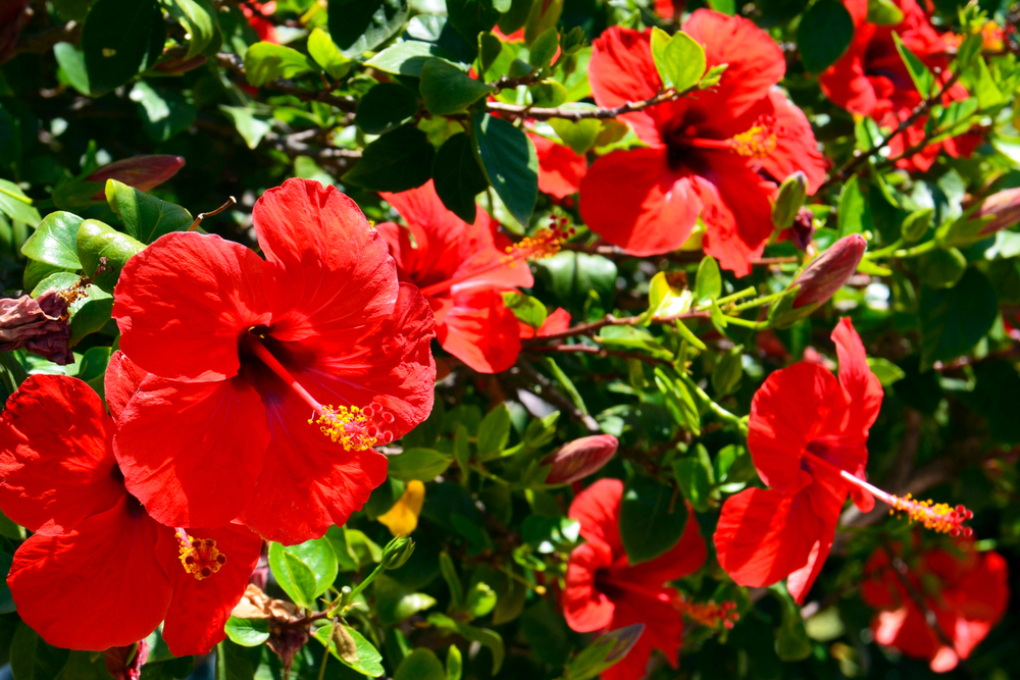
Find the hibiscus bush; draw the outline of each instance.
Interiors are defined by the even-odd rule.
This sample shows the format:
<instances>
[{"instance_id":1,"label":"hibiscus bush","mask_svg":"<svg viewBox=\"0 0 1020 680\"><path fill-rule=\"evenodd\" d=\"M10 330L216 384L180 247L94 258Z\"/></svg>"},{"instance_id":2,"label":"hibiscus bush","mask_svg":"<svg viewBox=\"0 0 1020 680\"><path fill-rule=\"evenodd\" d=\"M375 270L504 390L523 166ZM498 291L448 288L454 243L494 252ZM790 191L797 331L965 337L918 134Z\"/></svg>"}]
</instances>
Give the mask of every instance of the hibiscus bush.
<instances>
[{"instance_id":1,"label":"hibiscus bush","mask_svg":"<svg viewBox=\"0 0 1020 680\"><path fill-rule=\"evenodd\" d=\"M18 680L312 680L382 677L400 680L567 680L1020 677L1020 607L1012 599L1020 555L1020 56L1019 8L998 0L500 0L0 0L0 540L0 672Z\"/></svg>"}]
</instances>

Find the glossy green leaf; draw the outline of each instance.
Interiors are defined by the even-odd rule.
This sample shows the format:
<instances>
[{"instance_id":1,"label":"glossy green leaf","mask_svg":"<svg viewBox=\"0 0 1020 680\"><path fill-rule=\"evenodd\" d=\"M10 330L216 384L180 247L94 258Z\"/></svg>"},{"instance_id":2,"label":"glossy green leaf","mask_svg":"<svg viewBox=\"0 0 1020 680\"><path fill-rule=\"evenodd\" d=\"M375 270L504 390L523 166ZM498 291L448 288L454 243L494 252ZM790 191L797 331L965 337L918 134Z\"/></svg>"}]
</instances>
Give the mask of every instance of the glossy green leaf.
<instances>
[{"instance_id":1,"label":"glossy green leaf","mask_svg":"<svg viewBox=\"0 0 1020 680\"><path fill-rule=\"evenodd\" d=\"M707 66L705 49L691 37L682 31L679 31L671 37L660 29L653 29L652 44L652 52L656 67L665 86L674 88L680 92L696 85L705 73Z\"/></svg>"},{"instance_id":2,"label":"glossy green leaf","mask_svg":"<svg viewBox=\"0 0 1020 680\"><path fill-rule=\"evenodd\" d=\"M308 57L293 49L285 46L263 41L251 46L244 55L244 66L247 79L250 84L257 87L264 85L269 82L280 78L287 79L316 71L317 67Z\"/></svg>"},{"instance_id":3,"label":"glossy green leaf","mask_svg":"<svg viewBox=\"0 0 1020 680\"><path fill-rule=\"evenodd\" d=\"M420 91L426 110L436 115L447 115L462 111L479 99L495 91L495 88L471 77L464 71L445 60L432 58L424 63L420 72Z\"/></svg>"},{"instance_id":4,"label":"glossy green leaf","mask_svg":"<svg viewBox=\"0 0 1020 680\"><path fill-rule=\"evenodd\" d=\"M283 551L295 556L310 568L315 577L315 586L314 597L322 594L333 584L338 572L338 563L336 554L327 539L321 538L306 541L300 544L281 547Z\"/></svg>"},{"instance_id":5,"label":"glossy green leaf","mask_svg":"<svg viewBox=\"0 0 1020 680\"><path fill-rule=\"evenodd\" d=\"M246 647L253 647L261 644L270 638L269 620L264 618L239 618L231 616L225 624L225 631L230 640L239 645Z\"/></svg>"},{"instance_id":6,"label":"glossy green leaf","mask_svg":"<svg viewBox=\"0 0 1020 680\"><path fill-rule=\"evenodd\" d=\"M408 481L416 479L422 481L431 481L446 470L453 461L453 457L449 454L426 448L413 448L389 458L388 475L402 481Z\"/></svg>"},{"instance_id":7,"label":"glossy green leaf","mask_svg":"<svg viewBox=\"0 0 1020 680\"><path fill-rule=\"evenodd\" d=\"M38 226L42 218L37 209L33 206L33 202L18 185L8 180L0 179L0 212L5 214L13 220L19 220L31 226Z\"/></svg>"},{"instance_id":8,"label":"glossy green leaf","mask_svg":"<svg viewBox=\"0 0 1020 680\"><path fill-rule=\"evenodd\" d=\"M418 77L425 63L433 58L447 58L451 56L440 48L433 44L414 40L398 42L383 50L367 61L365 65L390 74Z\"/></svg>"},{"instance_id":9,"label":"glossy green leaf","mask_svg":"<svg viewBox=\"0 0 1020 680\"><path fill-rule=\"evenodd\" d=\"M974 268L969 268L956 285L947 289L933 289L925 287L921 289L919 315L921 339L921 366L924 371L936 362L952 360L971 349L991 328L998 313L998 305L994 289L986 277Z\"/></svg>"},{"instance_id":10,"label":"glossy green leaf","mask_svg":"<svg viewBox=\"0 0 1020 680\"><path fill-rule=\"evenodd\" d=\"M107 92L128 82L140 72L154 65L162 53L166 32L166 25L156 0L94 0L84 24L81 41L91 93L95 96Z\"/></svg>"},{"instance_id":11,"label":"glossy green leaf","mask_svg":"<svg viewBox=\"0 0 1020 680\"><path fill-rule=\"evenodd\" d=\"M190 59L204 52L211 46L215 48L214 42L217 38L218 26L216 19L216 11L207 0L160 0L161 5L168 10L170 16L182 24L189 35L187 52L184 58Z\"/></svg>"},{"instance_id":12,"label":"glossy green leaf","mask_svg":"<svg viewBox=\"0 0 1020 680\"><path fill-rule=\"evenodd\" d=\"M376 191L401 192L420 186L430 179L432 164L435 152L425 133L411 125L404 125L378 138L366 148L360 160L342 177L343 181Z\"/></svg>"},{"instance_id":13,"label":"glossy green leaf","mask_svg":"<svg viewBox=\"0 0 1020 680\"><path fill-rule=\"evenodd\" d=\"M538 158L534 147L523 131L507 121L485 114L473 116L475 149L489 182L514 218L526 226L534 209L538 194Z\"/></svg>"},{"instance_id":14,"label":"glossy green leaf","mask_svg":"<svg viewBox=\"0 0 1020 680\"><path fill-rule=\"evenodd\" d=\"M853 233L861 233L871 229L871 215L864 195L861 189L858 178L855 174L844 185L839 198L837 212L839 236L843 237Z\"/></svg>"},{"instance_id":15,"label":"glossy green leaf","mask_svg":"<svg viewBox=\"0 0 1020 680\"><path fill-rule=\"evenodd\" d=\"M73 270L81 269L81 264L77 255L77 239L78 231L83 221L80 217L68 212L58 211L48 215L38 226L35 231L22 246L21 251L28 258L57 267Z\"/></svg>"},{"instance_id":16,"label":"glossy green leaf","mask_svg":"<svg viewBox=\"0 0 1020 680\"><path fill-rule=\"evenodd\" d=\"M279 585L296 604L302 607L310 608L314 606L316 594L318 587L317 578L311 567L299 557L278 543L272 542L269 548L269 565Z\"/></svg>"},{"instance_id":17,"label":"glossy green leaf","mask_svg":"<svg viewBox=\"0 0 1020 680\"><path fill-rule=\"evenodd\" d=\"M488 186L488 181L473 151L470 137L465 133L457 133L448 138L439 149L435 156L432 171L435 190L446 207L468 224L474 223L477 213L476 196Z\"/></svg>"},{"instance_id":18,"label":"glossy green leaf","mask_svg":"<svg viewBox=\"0 0 1020 680\"><path fill-rule=\"evenodd\" d=\"M797 31L797 43L805 69L813 75L818 75L834 63L846 52L854 37L854 22L846 7L837 0L817 0L802 16Z\"/></svg>"},{"instance_id":19,"label":"glossy green leaf","mask_svg":"<svg viewBox=\"0 0 1020 680\"><path fill-rule=\"evenodd\" d=\"M678 497L673 487L646 476L637 476L626 485L620 511L620 533L623 544L631 564L638 564L655 558L671 549L680 539L688 518L686 507Z\"/></svg>"},{"instance_id":20,"label":"glossy green leaf","mask_svg":"<svg viewBox=\"0 0 1020 680\"><path fill-rule=\"evenodd\" d=\"M108 225L97 220L90 219L84 221L78 229L76 248L84 273L88 276L95 276L93 283L107 292L112 292L122 270L129 259L134 255L144 249L145 245L133 237L117 231ZM94 275L104 257L107 271L96 276Z\"/></svg>"},{"instance_id":21,"label":"glossy green leaf","mask_svg":"<svg viewBox=\"0 0 1020 680\"><path fill-rule=\"evenodd\" d=\"M344 56L353 57L372 49L385 42L401 30L408 18L408 6L406 0L331 0L328 9L328 26L331 37Z\"/></svg>"},{"instance_id":22,"label":"glossy green leaf","mask_svg":"<svg viewBox=\"0 0 1020 680\"><path fill-rule=\"evenodd\" d=\"M314 28L309 36L307 43L308 52L312 58L327 74L336 79L341 79L349 73L352 65L352 60L342 54L327 32L319 28Z\"/></svg>"},{"instance_id":23,"label":"glossy green leaf","mask_svg":"<svg viewBox=\"0 0 1020 680\"><path fill-rule=\"evenodd\" d=\"M164 201L116 180L109 179L106 186L106 198L111 208L124 225L125 230L128 235L144 243L151 243L161 236L171 232L187 230L193 222L193 217L187 210L178 205Z\"/></svg>"},{"instance_id":24,"label":"glossy green leaf","mask_svg":"<svg viewBox=\"0 0 1020 680\"><path fill-rule=\"evenodd\" d=\"M450 23L456 30L470 44L476 44L479 33L491 30L500 17L500 12L494 7L493 0L447 0L446 5Z\"/></svg>"}]
</instances>

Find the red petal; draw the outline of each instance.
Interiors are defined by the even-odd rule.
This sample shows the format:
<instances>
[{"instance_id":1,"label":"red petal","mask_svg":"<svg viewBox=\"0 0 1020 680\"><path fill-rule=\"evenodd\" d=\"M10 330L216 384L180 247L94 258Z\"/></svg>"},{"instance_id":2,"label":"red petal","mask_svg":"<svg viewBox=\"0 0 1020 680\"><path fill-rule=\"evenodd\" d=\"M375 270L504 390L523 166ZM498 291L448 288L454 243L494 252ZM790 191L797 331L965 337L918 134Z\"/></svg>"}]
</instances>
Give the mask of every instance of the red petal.
<instances>
[{"instance_id":1,"label":"red petal","mask_svg":"<svg viewBox=\"0 0 1020 680\"><path fill-rule=\"evenodd\" d=\"M707 548L692 507L686 501L688 517L683 534L677 544L664 554L652 560L627 569L623 573L626 579L646 586L657 587L671 581L677 580L695 572L703 565L707 556Z\"/></svg>"},{"instance_id":2,"label":"red petal","mask_svg":"<svg viewBox=\"0 0 1020 680\"><path fill-rule=\"evenodd\" d=\"M120 346L131 360L146 370L168 378L219 379L235 375L239 369L238 338L251 327L266 322L266 305L262 290L263 261L252 251L239 244L223 240L218 236L193 233L173 233L164 236L128 261L116 287L113 313L121 332Z\"/></svg>"},{"instance_id":3,"label":"red petal","mask_svg":"<svg viewBox=\"0 0 1020 680\"><path fill-rule=\"evenodd\" d=\"M748 446L760 477L769 486L783 493L794 494L811 481L811 476L801 468L801 458L809 442L821 435L837 430L846 408L845 398L835 378L825 369L815 364L801 362L770 374L753 398L749 420Z\"/></svg>"},{"instance_id":4,"label":"red petal","mask_svg":"<svg viewBox=\"0 0 1020 680\"><path fill-rule=\"evenodd\" d=\"M846 491L843 484L817 483L801 494L807 493L810 498L811 511L821 522L822 527L812 548L807 562L804 566L789 575L787 583L788 591L798 604L803 604L805 598L810 590L830 552L839 516L846 499Z\"/></svg>"},{"instance_id":5,"label":"red petal","mask_svg":"<svg viewBox=\"0 0 1020 680\"><path fill-rule=\"evenodd\" d=\"M768 94L769 89L780 81L785 73L785 60L781 49L769 35L748 19L736 16L732 17L705 8L694 11L683 27L684 31L705 47L708 66L729 64L714 92L719 99L719 111L725 111L727 116L739 116Z\"/></svg>"},{"instance_id":6,"label":"red petal","mask_svg":"<svg viewBox=\"0 0 1020 680\"><path fill-rule=\"evenodd\" d=\"M538 182L540 191L560 199L578 193L581 182L587 171L587 160L569 147L533 133L529 133L528 137L532 140L538 154L539 170Z\"/></svg>"},{"instance_id":7,"label":"red petal","mask_svg":"<svg viewBox=\"0 0 1020 680\"><path fill-rule=\"evenodd\" d=\"M580 198L580 211L585 222L591 230L633 255L644 256L669 252L682 247L695 225L703 205L690 174L674 174L668 167L666 150L641 148L627 151L615 151L595 161L582 182Z\"/></svg>"},{"instance_id":8,"label":"red petal","mask_svg":"<svg viewBox=\"0 0 1020 680\"><path fill-rule=\"evenodd\" d=\"M619 532L619 516L624 487L623 481L606 477L595 482L575 497L571 505L568 516L581 524L580 535L590 542L599 542L608 547L614 559L625 554Z\"/></svg>"},{"instance_id":9,"label":"red petal","mask_svg":"<svg viewBox=\"0 0 1020 680\"><path fill-rule=\"evenodd\" d=\"M537 332L538 337L553 335L567 331L570 327L571 317L568 311L562 308L558 308L550 314L549 314Z\"/></svg>"},{"instance_id":10,"label":"red petal","mask_svg":"<svg viewBox=\"0 0 1020 680\"><path fill-rule=\"evenodd\" d=\"M824 181L826 174L824 157L818 149L818 145L808 120L800 109L788 101L781 92L771 89L766 100L752 109L773 117L775 121L776 139L776 148L765 158L760 161L761 167L780 183L795 171L802 170L806 174L808 194L813 194Z\"/></svg>"},{"instance_id":11,"label":"red petal","mask_svg":"<svg viewBox=\"0 0 1020 680\"><path fill-rule=\"evenodd\" d=\"M784 495L772 490L748 489L728 499L724 504L714 537L719 563L737 584L748 586L766 586L775 583L804 566L808 561L812 548L824 531L823 523L814 513L808 494Z\"/></svg>"},{"instance_id":12,"label":"red petal","mask_svg":"<svg viewBox=\"0 0 1020 680\"><path fill-rule=\"evenodd\" d=\"M138 392L122 413L115 439L115 451L129 491L143 503L153 518L169 526L219 526L238 516L251 498L269 438L264 406L258 392L240 377L218 382L169 381L151 375L143 381Z\"/></svg>"},{"instance_id":13,"label":"red petal","mask_svg":"<svg viewBox=\"0 0 1020 680\"><path fill-rule=\"evenodd\" d=\"M365 324L380 320L392 313L398 286L394 262L381 235L371 227L354 201L333 187L326 187L313 180L289 179L281 186L268 190L256 203L253 210L253 221L258 239L270 264L271 280L267 281L266 294L273 311L272 336L281 342L323 338L328 341L332 336L345 334Z\"/></svg>"},{"instance_id":14,"label":"red petal","mask_svg":"<svg viewBox=\"0 0 1020 680\"><path fill-rule=\"evenodd\" d=\"M839 381L850 398L850 422L847 427L850 434L860 436L866 441L869 429L878 417L883 397L883 389L878 379L870 369L863 344L849 317L843 317L832 332L831 337L836 346L839 363Z\"/></svg>"},{"instance_id":15,"label":"red petal","mask_svg":"<svg viewBox=\"0 0 1020 680\"><path fill-rule=\"evenodd\" d=\"M650 52L650 32L642 32L613 25L592 42L592 54L588 74L594 99L601 107L614 107L629 102L652 98L659 92L662 83Z\"/></svg>"},{"instance_id":16,"label":"red petal","mask_svg":"<svg viewBox=\"0 0 1020 680\"><path fill-rule=\"evenodd\" d=\"M126 495L124 486L116 477L116 465L111 445L115 425L105 411L100 397L87 384L75 378L53 375L30 376L10 398L0 420L0 506L9 518L36 533L54 535L72 530L90 516L108 510Z\"/></svg>"},{"instance_id":17,"label":"red petal","mask_svg":"<svg viewBox=\"0 0 1020 680\"><path fill-rule=\"evenodd\" d=\"M200 580L185 570L180 558L180 543L170 531L161 533L156 549L160 563L173 587L173 594L166 616L163 632L163 637L172 653L177 656L206 654L225 637L224 626L232 610L240 600L260 556L262 539L241 524L229 524L216 529L194 529L187 532L194 539L211 539L216 541L216 549L227 559L222 567L210 576Z\"/></svg>"},{"instance_id":18,"label":"red petal","mask_svg":"<svg viewBox=\"0 0 1020 680\"><path fill-rule=\"evenodd\" d=\"M452 305L446 308L441 316L437 316L437 336L443 348L480 373L497 373L509 369L516 361L520 352L519 323L513 312L505 306L501 292L488 290L455 293L452 297Z\"/></svg>"},{"instance_id":19,"label":"red petal","mask_svg":"<svg viewBox=\"0 0 1020 680\"><path fill-rule=\"evenodd\" d=\"M115 506L82 522L76 531L58 536L34 535L17 549L8 581L20 617L53 646L94 651L132 644L150 634L164 618L171 595L171 587L157 561L154 551L159 533L171 531L151 520L137 502L124 496Z\"/></svg>"},{"instance_id":20,"label":"red petal","mask_svg":"<svg viewBox=\"0 0 1020 680\"><path fill-rule=\"evenodd\" d=\"M583 633L597 631L612 624L615 607L614 603L604 594L597 589L595 578L597 570L610 566L612 557L602 543L588 543L580 546L572 552L568 563L564 589L561 604L566 622L572 630Z\"/></svg>"},{"instance_id":21,"label":"red petal","mask_svg":"<svg viewBox=\"0 0 1020 680\"><path fill-rule=\"evenodd\" d=\"M107 406L113 419L118 420L121 413L136 392L141 383L149 373L132 362L120 349L111 356L104 379L104 390Z\"/></svg>"},{"instance_id":22,"label":"red petal","mask_svg":"<svg viewBox=\"0 0 1020 680\"><path fill-rule=\"evenodd\" d=\"M611 628L616 629L640 623L645 625L644 631L625 657L601 674L602 680L633 680L645 677L649 659L654 648L660 650L674 669L677 665L679 652L683 641L683 618L670 604L644 597L635 597L625 596L617 602Z\"/></svg>"}]
</instances>

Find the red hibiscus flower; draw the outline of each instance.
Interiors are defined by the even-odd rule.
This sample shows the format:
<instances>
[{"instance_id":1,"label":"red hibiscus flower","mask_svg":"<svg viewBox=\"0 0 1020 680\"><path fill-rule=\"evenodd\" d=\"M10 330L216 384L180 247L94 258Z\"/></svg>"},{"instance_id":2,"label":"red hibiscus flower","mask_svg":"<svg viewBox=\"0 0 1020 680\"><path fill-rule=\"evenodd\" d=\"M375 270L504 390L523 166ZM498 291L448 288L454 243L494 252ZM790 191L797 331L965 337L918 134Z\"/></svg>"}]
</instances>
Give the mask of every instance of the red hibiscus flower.
<instances>
[{"instance_id":1,"label":"red hibiscus flower","mask_svg":"<svg viewBox=\"0 0 1020 680\"><path fill-rule=\"evenodd\" d=\"M520 351L518 320L503 302L502 293L533 285L533 278L526 264L513 265L508 259L509 239L498 232L498 223L479 207L474 224L465 223L442 205L431 181L419 188L397 194L385 193L380 194L407 222L407 229L390 222L376 226L389 245L401 277L419 287L431 306L435 316L437 337L442 347L478 372L491 373L506 370L515 362Z\"/></svg>"},{"instance_id":2,"label":"red hibiscus flower","mask_svg":"<svg viewBox=\"0 0 1020 680\"><path fill-rule=\"evenodd\" d=\"M771 374L753 398L749 425L748 446L760 478L770 489L750 488L726 500L714 538L720 564L741 586L766 586L788 577L787 587L797 602L802 603L830 551L837 521L849 493L862 512L872 510L875 496L930 528L953 533L970 532L961 525L971 514L960 506L956 508L895 497L865 482L868 431L878 416L884 391L867 364L864 346L848 318L842 318L832 334L839 361L839 380L817 363L801 362Z\"/></svg>"},{"instance_id":3,"label":"red hibiscus flower","mask_svg":"<svg viewBox=\"0 0 1020 680\"><path fill-rule=\"evenodd\" d=\"M760 255L773 230L771 198L778 183L798 169L806 174L809 194L814 192L824 179L824 163L805 115L773 87L784 75L785 64L780 47L750 20L700 9L684 24L684 31L705 47L708 65L729 64L716 88L623 116L648 148L613 152L594 161L581 185L580 211L590 229L632 254L644 256L676 250L686 242L699 219L706 227L704 250L740 276L750 273L751 261ZM650 52L650 33L613 27L594 41L589 74L594 98L601 107L652 98L662 86Z\"/></svg>"},{"instance_id":4,"label":"red hibiscus flower","mask_svg":"<svg viewBox=\"0 0 1020 680\"><path fill-rule=\"evenodd\" d=\"M571 318L569 313L562 308L557 308L554 312L548 315L542 325L537 329L522 322L519 323L519 334L522 339L528 339L546 337L563 333L569 329Z\"/></svg>"},{"instance_id":5,"label":"red hibiscus flower","mask_svg":"<svg viewBox=\"0 0 1020 680\"><path fill-rule=\"evenodd\" d=\"M175 529L157 523L126 488L111 446L116 427L98 395L83 381L62 375L31 376L9 400L0 420L0 507L7 516L35 533L17 549L7 581L21 617L50 644L66 648L96 651L131 644L146 637L165 619L163 636L174 655L205 654L224 637L223 625L240 599L260 553L262 539L238 523L215 528ZM106 377L111 413L117 417L125 403L117 396L131 391L114 383L130 380L118 367L120 361L112 363Z\"/></svg>"},{"instance_id":6,"label":"red hibiscus flower","mask_svg":"<svg viewBox=\"0 0 1020 680\"><path fill-rule=\"evenodd\" d=\"M558 199L562 199L579 192L581 182L587 171L587 160L569 147L537 134L528 133L536 149L539 164L538 181L539 190Z\"/></svg>"},{"instance_id":7,"label":"red hibiscus flower","mask_svg":"<svg viewBox=\"0 0 1020 680\"><path fill-rule=\"evenodd\" d=\"M609 628L616 629L635 624L646 624L643 633L624 659L602 673L603 680L635 680L644 676L652 649L660 649L674 668L677 664L684 623L680 611L682 603L676 590L663 585L692 573L701 567L706 557L706 547L691 510L685 530L677 545L666 553L648 562L630 567L619 533L619 519L624 483L616 479L601 479L576 496L570 508L569 517L581 523L580 535L588 541L571 552L562 603L567 624L576 632L591 632Z\"/></svg>"},{"instance_id":8,"label":"red hibiscus flower","mask_svg":"<svg viewBox=\"0 0 1020 680\"><path fill-rule=\"evenodd\" d=\"M843 0L855 23L855 36L846 53L818 78L822 91L833 102L853 113L869 116L885 127L894 129L911 115L913 110L922 100L895 46L893 33L931 69L935 70L941 83L945 83L952 75L947 69L949 62L947 54L951 41L936 32L924 11L914 0L894 0L905 16L898 25L879 26L866 21L868 6L867 0ZM896 163L900 167L925 171L930 167L942 148L952 157L968 156L982 139L979 134L967 134L928 146L910 158L902 158ZM923 117L904 132L889 141L890 157L898 157L924 140L927 118ZM968 92L958 83L947 92L944 103L966 99Z\"/></svg>"},{"instance_id":9,"label":"red hibiscus flower","mask_svg":"<svg viewBox=\"0 0 1020 680\"><path fill-rule=\"evenodd\" d=\"M129 489L157 520L172 526L214 526L239 516L258 534L289 545L321 536L332 524L343 524L386 477L386 458L370 447L396 439L426 418L432 407L435 366L428 343L433 336L433 316L417 288L399 282L385 242L349 197L313 181L292 179L260 197L253 210L254 229L266 260L239 244L206 234L178 233L165 235L129 261L119 278L113 314L121 330L121 347L130 360L149 373L121 415L114 447Z\"/></svg>"},{"instance_id":10,"label":"red hibiscus flower","mask_svg":"<svg viewBox=\"0 0 1020 680\"><path fill-rule=\"evenodd\" d=\"M896 648L910 657L929 660L933 672L945 672L955 667L959 659L967 657L1004 615L1009 597L1007 566L1003 557L995 552L976 552L973 540L957 540L951 549L939 548L922 552L906 572L906 563L899 558L900 546L896 546L897 565L890 563L889 551L878 547L864 567L865 580L861 592L865 602L881 611L873 618L872 629L877 642ZM926 613L918 605L918 599L923 600L925 609L935 615L938 633L926 621ZM943 636L953 645L946 645Z\"/></svg>"},{"instance_id":11,"label":"red hibiscus flower","mask_svg":"<svg viewBox=\"0 0 1020 680\"><path fill-rule=\"evenodd\" d=\"M265 17L270 17L276 12L276 4L275 0L263 3L252 0L248 0L239 5L242 12L249 24L261 40L280 45L280 42L275 25Z\"/></svg>"}]
</instances>

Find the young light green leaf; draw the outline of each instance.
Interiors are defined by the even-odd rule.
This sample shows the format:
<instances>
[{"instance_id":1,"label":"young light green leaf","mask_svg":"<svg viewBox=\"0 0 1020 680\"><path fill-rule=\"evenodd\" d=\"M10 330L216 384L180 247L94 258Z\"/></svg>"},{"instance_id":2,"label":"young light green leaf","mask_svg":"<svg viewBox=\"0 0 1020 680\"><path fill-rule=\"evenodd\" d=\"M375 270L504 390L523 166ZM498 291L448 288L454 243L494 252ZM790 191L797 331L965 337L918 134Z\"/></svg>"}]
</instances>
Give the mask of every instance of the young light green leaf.
<instances>
[{"instance_id":1,"label":"young light green leaf","mask_svg":"<svg viewBox=\"0 0 1020 680\"><path fill-rule=\"evenodd\" d=\"M36 230L23 244L21 250L22 254L33 260L65 269L74 270L80 269L81 265L77 253L77 235L83 219L69 212L58 211L48 215L39 224Z\"/></svg>"},{"instance_id":2,"label":"young light green leaf","mask_svg":"<svg viewBox=\"0 0 1020 680\"><path fill-rule=\"evenodd\" d=\"M328 74L335 79L341 79L349 73L352 63L350 59L342 54L330 37L328 33L320 28L315 28L308 37L307 48L312 59Z\"/></svg>"},{"instance_id":3,"label":"young light green leaf","mask_svg":"<svg viewBox=\"0 0 1020 680\"><path fill-rule=\"evenodd\" d=\"M285 46L263 41L251 46L245 54L244 61L245 74L249 83L254 86L259 87L271 81L282 78L287 79L317 71L317 66L304 55L293 49Z\"/></svg>"},{"instance_id":4,"label":"young light green leaf","mask_svg":"<svg viewBox=\"0 0 1020 680\"><path fill-rule=\"evenodd\" d=\"M907 47L903 43L899 35L893 32L893 39L896 47L918 92L925 98L932 96L935 92L936 81L934 75L919 57Z\"/></svg>"}]
</instances>

